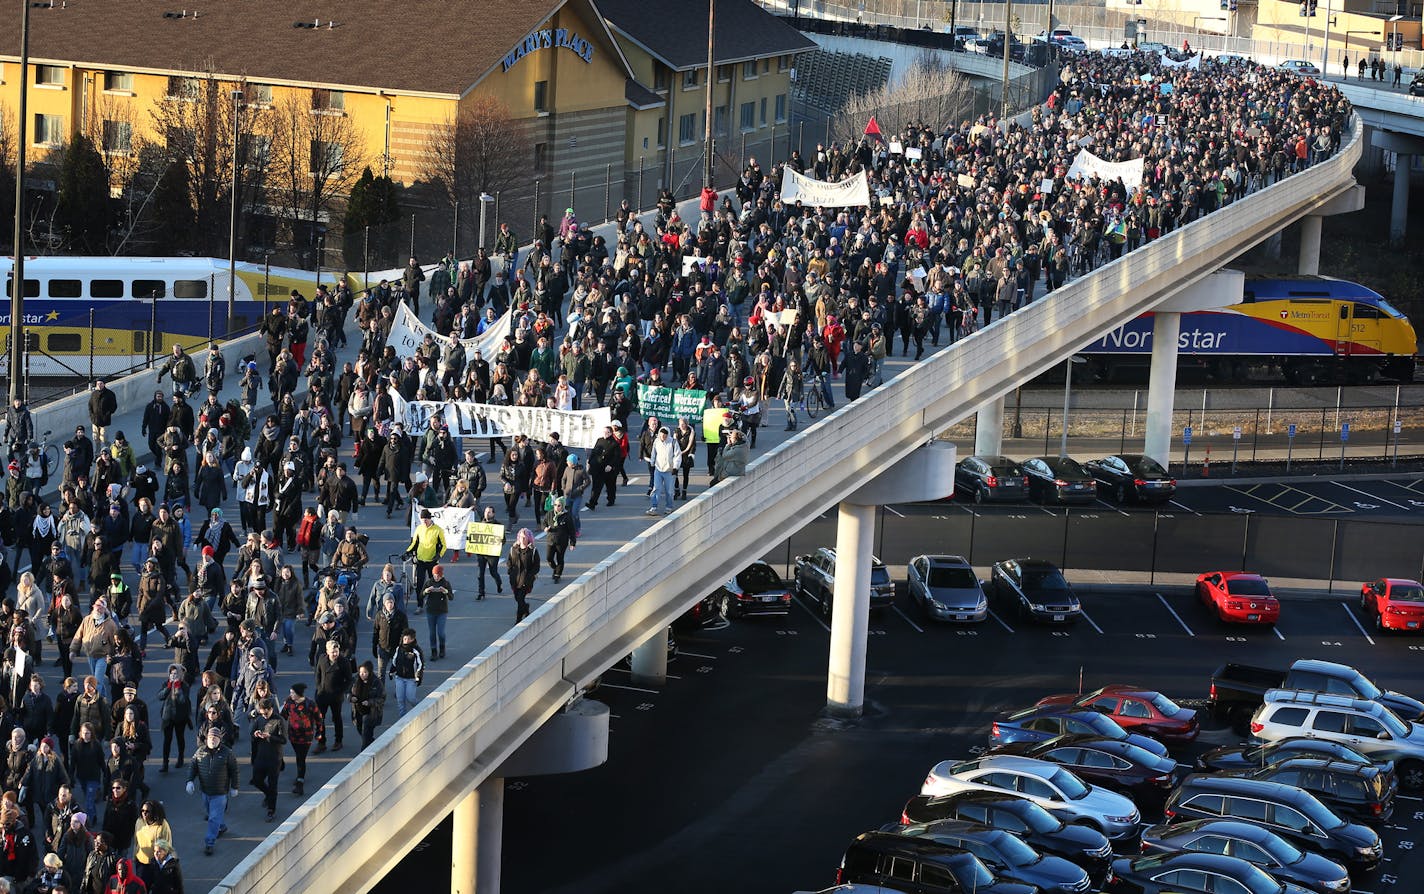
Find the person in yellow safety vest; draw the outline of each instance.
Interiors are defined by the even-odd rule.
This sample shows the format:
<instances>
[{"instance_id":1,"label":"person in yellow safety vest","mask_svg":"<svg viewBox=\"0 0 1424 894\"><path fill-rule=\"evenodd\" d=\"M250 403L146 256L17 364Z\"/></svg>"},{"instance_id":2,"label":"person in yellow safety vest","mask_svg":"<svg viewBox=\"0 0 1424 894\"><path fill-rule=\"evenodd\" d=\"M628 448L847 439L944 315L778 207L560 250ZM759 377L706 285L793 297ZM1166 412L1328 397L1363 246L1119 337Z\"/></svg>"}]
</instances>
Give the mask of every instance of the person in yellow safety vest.
<instances>
[{"instance_id":1,"label":"person in yellow safety vest","mask_svg":"<svg viewBox=\"0 0 1424 894\"><path fill-rule=\"evenodd\" d=\"M446 549L446 541L443 528L434 523L430 509L423 509L420 514L421 522L414 534L405 552L405 558L414 558L416 570L415 591L417 598L416 614L424 614L424 589L431 570L442 557Z\"/></svg>"}]
</instances>

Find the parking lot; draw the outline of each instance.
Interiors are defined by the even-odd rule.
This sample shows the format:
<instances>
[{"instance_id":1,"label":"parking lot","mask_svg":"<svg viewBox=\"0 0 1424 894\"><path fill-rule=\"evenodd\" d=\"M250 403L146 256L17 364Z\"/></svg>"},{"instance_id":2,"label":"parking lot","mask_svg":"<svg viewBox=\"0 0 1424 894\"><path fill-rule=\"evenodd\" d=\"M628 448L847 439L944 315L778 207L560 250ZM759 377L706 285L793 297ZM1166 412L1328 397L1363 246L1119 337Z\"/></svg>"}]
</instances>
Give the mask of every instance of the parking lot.
<instances>
[{"instance_id":1,"label":"parking lot","mask_svg":"<svg viewBox=\"0 0 1424 894\"><path fill-rule=\"evenodd\" d=\"M1353 480L1297 480L1263 483L1234 483L1228 480L1205 486L1197 484L1179 489L1170 507L1193 512L1259 512L1311 517L1357 518L1377 520L1424 522L1424 477Z\"/></svg>"},{"instance_id":2,"label":"parking lot","mask_svg":"<svg viewBox=\"0 0 1424 894\"><path fill-rule=\"evenodd\" d=\"M904 598L871 621L865 717L853 723L823 717L828 630L818 615L798 602L786 618L749 619L683 636L668 684L660 690L631 686L625 671L611 670L597 696L613 709L610 761L594 771L567 776L509 780L506 800L503 890L515 892L791 891L829 886L844 846L858 833L895 820L934 762L980 751L993 716L1050 694L1122 681L1153 688L1194 706L1204 702L1211 672L1227 660L1284 667L1297 657L1319 657L1355 665L1385 686L1416 695L1424 691L1424 638L1381 637L1369 632L1356 605L1336 600L1288 600L1276 631L1227 628L1210 618L1185 589L1084 591L1085 622L1065 631L1026 626L1000 612L973 629L930 625ZM1382 871L1356 881L1358 892L1412 891L1424 878L1424 816L1424 799L1408 794L1381 832L1387 847ZM447 822L408 860L425 872L442 873L449 845ZM1236 741L1228 729L1214 729L1176 756L1185 764L1208 747Z\"/></svg>"}]
</instances>

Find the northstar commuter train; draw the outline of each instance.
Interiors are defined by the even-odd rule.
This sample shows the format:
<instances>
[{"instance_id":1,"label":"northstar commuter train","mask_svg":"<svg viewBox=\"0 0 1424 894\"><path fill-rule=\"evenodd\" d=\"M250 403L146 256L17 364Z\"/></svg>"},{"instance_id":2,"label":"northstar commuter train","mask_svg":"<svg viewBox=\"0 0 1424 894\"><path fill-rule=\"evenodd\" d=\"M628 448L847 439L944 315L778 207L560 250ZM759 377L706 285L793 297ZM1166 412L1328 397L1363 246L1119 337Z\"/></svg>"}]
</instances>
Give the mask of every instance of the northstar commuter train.
<instances>
[{"instance_id":1,"label":"northstar commuter train","mask_svg":"<svg viewBox=\"0 0 1424 894\"><path fill-rule=\"evenodd\" d=\"M150 329L154 330L153 353L159 357L177 343L189 350L206 347L210 332L217 340L227 337L228 261L210 258L37 256L26 258L24 311L30 376L85 376L89 372L91 308L93 312L93 371L99 376L127 370L148 356ZM250 331L273 303L285 303L293 288L309 299L315 294L315 272L240 262L236 266L234 332ZM13 259L0 259L6 297L0 300L0 339L8 347ZM325 272L328 284L335 277Z\"/></svg>"},{"instance_id":2,"label":"northstar commuter train","mask_svg":"<svg viewBox=\"0 0 1424 894\"><path fill-rule=\"evenodd\" d=\"M1413 379L1417 346L1415 332L1409 320L1380 295L1359 284L1322 276L1306 276L1281 279L1247 278L1243 303L1218 310L1183 314L1178 344L1182 368L1203 368L1221 382L1240 382L1257 375L1284 377L1288 384L1364 383L1381 379L1407 383ZM1098 379L1107 380L1117 369L1145 367L1152 347L1153 316L1150 312L1113 331L1082 350Z\"/></svg>"}]
</instances>

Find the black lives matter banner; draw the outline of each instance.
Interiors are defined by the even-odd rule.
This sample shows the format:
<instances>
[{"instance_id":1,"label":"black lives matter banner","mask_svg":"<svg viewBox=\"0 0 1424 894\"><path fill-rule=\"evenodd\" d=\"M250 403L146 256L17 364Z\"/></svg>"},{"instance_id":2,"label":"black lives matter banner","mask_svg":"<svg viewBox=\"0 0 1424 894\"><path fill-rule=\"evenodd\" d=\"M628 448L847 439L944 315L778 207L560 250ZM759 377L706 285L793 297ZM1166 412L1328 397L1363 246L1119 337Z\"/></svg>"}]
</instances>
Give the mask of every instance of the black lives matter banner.
<instances>
[{"instance_id":1,"label":"black lives matter banner","mask_svg":"<svg viewBox=\"0 0 1424 894\"><path fill-rule=\"evenodd\" d=\"M494 405L469 402L404 401L399 394L392 393L395 416L403 421L408 432L415 437L426 431L432 418L441 417L455 438L497 438L522 434L543 442L552 431L559 433L561 442L570 448L591 449L613 418L609 407L580 411L563 411L545 408Z\"/></svg>"}]
</instances>

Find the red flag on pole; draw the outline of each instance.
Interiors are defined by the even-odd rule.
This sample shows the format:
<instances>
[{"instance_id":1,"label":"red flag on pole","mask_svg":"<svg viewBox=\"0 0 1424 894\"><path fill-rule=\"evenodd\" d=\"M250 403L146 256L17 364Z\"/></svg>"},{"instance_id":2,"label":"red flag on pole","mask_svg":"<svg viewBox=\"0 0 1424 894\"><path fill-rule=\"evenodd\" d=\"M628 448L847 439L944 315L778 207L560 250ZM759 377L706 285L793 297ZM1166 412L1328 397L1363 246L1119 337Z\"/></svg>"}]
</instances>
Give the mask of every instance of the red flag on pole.
<instances>
[{"instance_id":1,"label":"red flag on pole","mask_svg":"<svg viewBox=\"0 0 1424 894\"><path fill-rule=\"evenodd\" d=\"M880 128L873 114L869 120L863 132L867 136L871 136L877 139L883 139Z\"/></svg>"}]
</instances>

